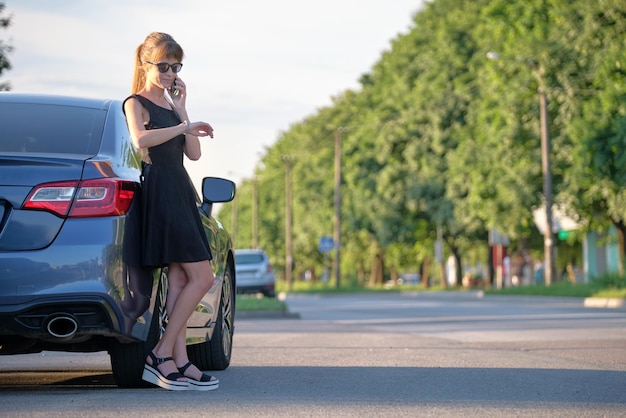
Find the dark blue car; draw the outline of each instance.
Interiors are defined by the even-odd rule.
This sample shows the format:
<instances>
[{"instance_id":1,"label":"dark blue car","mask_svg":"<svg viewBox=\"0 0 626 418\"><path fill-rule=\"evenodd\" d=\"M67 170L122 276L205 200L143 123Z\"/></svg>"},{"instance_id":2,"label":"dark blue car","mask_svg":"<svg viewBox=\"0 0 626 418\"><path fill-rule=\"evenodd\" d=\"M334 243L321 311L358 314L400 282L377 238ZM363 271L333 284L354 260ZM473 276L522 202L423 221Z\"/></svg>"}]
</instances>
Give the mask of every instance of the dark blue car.
<instances>
[{"instance_id":1,"label":"dark blue car","mask_svg":"<svg viewBox=\"0 0 626 418\"><path fill-rule=\"evenodd\" d=\"M0 93L0 355L34 353L44 351L89 352L106 351L110 354L113 374L119 387L143 386L141 376L147 352L154 346L167 319L164 304L166 295L167 269L145 269L126 262L138 249L137 217L141 162L137 151L131 143L120 101L53 96ZM198 198L198 208L213 255L212 266L216 277L215 284L197 307L188 324L188 348L191 360L203 370L224 370L230 363L234 325L235 293L234 257L230 236L211 215L212 203L232 201L236 187L230 180L209 177L203 180L202 199Z\"/></svg>"}]
</instances>

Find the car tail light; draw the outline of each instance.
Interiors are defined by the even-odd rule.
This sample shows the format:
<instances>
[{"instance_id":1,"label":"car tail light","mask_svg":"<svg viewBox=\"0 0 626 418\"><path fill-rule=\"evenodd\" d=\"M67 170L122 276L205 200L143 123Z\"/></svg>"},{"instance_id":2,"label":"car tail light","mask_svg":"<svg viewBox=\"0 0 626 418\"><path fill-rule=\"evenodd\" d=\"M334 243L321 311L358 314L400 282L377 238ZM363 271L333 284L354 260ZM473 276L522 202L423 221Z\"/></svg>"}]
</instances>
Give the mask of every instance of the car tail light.
<instances>
[{"instance_id":1,"label":"car tail light","mask_svg":"<svg viewBox=\"0 0 626 418\"><path fill-rule=\"evenodd\" d=\"M96 179L94 180L54 182L38 185L31 192L23 205L23 209L43 210L51 212L63 217L98 217L122 215L127 213L136 190L136 183L117 179Z\"/></svg>"},{"instance_id":2,"label":"car tail light","mask_svg":"<svg viewBox=\"0 0 626 418\"><path fill-rule=\"evenodd\" d=\"M266 271L267 273L271 273L273 272L273 268L271 264L268 262L266 267Z\"/></svg>"}]
</instances>

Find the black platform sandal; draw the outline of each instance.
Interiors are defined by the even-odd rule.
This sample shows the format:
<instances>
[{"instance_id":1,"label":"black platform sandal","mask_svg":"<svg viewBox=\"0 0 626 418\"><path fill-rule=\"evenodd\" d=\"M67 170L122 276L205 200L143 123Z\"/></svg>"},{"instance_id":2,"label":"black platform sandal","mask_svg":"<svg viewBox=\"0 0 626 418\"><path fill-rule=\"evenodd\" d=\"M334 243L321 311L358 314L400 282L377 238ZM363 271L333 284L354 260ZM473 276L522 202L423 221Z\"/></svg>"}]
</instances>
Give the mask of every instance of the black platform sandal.
<instances>
[{"instance_id":1,"label":"black platform sandal","mask_svg":"<svg viewBox=\"0 0 626 418\"><path fill-rule=\"evenodd\" d=\"M152 362L152 366L146 362L143 373L142 378L145 381L153 384L165 389L172 390L186 390L190 387L188 381L181 381L177 379L186 378L182 373L175 372L171 373L166 376L163 375L158 368L158 366L168 361L173 361L173 357L157 358L152 351L148 354Z\"/></svg>"},{"instance_id":2,"label":"black platform sandal","mask_svg":"<svg viewBox=\"0 0 626 418\"><path fill-rule=\"evenodd\" d=\"M189 385L188 389L193 390L206 391L218 389L219 385L219 380L212 376L206 373L202 372L202 376L200 380L197 380L185 375L185 371L193 364L189 362L178 369L181 375L187 378L187 381Z\"/></svg>"}]
</instances>

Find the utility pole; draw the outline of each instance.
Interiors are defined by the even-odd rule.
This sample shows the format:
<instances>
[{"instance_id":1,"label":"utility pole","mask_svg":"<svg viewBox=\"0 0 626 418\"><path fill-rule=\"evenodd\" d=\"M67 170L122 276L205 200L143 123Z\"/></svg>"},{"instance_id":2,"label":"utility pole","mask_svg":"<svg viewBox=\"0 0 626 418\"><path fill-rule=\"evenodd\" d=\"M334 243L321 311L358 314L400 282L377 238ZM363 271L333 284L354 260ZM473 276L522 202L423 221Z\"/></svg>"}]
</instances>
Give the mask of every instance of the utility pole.
<instances>
[{"instance_id":1,"label":"utility pole","mask_svg":"<svg viewBox=\"0 0 626 418\"><path fill-rule=\"evenodd\" d=\"M232 245L233 249L236 248L237 235L238 223L238 199L236 195L232 202L232 223L230 232ZM233 171L229 171L228 175L234 176L238 176L239 174Z\"/></svg>"},{"instance_id":2,"label":"utility pole","mask_svg":"<svg viewBox=\"0 0 626 418\"><path fill-rule=\"evenodd\" d=\"M233 248L236 248L237 225L237 198L235 197L232 202L232 220L231 235L231 239Z\"/></svg>"},{"instance_id":3,"label":"utility pole","mask_svg":"<svg viewBox=\"0 0 626 418\"><path fill-rule=\"evenodd\" d=\"M258 241L258 179L256 176L253 181L253 220L252 243L252 248L259 248Z\"/></svg>"},{"instance_id":4,"label":"utility pole","mask_svg":"<svg viewBox=\"0 0 626 418\"><path fill-rule=\"evenodd\" d=\"M282 157L285 162L285 237L286 253L285 278L288 292L292 290L292 268L293 264L292 229L292 199L291 195L292 191L291 184L291 172L293 156L285 155Z\"/></svg>"},{"instance_id":5,"label":"utility pole","mask_svg":"<svg viewBox=\"0 0 626 418\"><path fill-rule=\"evenodd\" d=\"M544 237L544 257L545 261L544 272L545 284L549 286L552 282L553 276L555 272L554 267L554 248L553 231L552 208L552 182L551 173L550 144L547 109L547 98L540 73L537 70L537 77L540 83L538 90L540 101L541 145L543 186L546 211L546 219Z\"/></svg>"},{"instance_id":6,"label":"utility pole","mask_svg":"<svg viewBox=\"0 0 626 418\"><path fill-rule=\"evenodd\" d=\"M334 232L333 236L335 253L334 268L334 273L336 284L336 288L340 288L341 270L340 263L341 265L341 181L342 175L341 171L342 167L341 161L342 157L341 148L341 133L348 128L340 127L336 130L335 137L334 181L334 207L335 211L334 222Z\"/></svg>"},{"instance_id":7,"label":"utility pole","mask_svg":"<svg viewBox=\"0 0 626 418\"><path fill-rule=\"evenodd\" d=\"M532 72L538 83L538 92L540 104L540 125L543 189L545 204L544 259L544 279L545 285L550 285L555 274L554 261L554 248L553 231L552 208L552 183L551 162L550 155L551 151L547 108L548 104L545 85L543 78L544 66L531 59L526 59L525 63ZM487 58L493 60L499 60L501 55L496 52L487 52Z\"/></svg>"}]
</instances>

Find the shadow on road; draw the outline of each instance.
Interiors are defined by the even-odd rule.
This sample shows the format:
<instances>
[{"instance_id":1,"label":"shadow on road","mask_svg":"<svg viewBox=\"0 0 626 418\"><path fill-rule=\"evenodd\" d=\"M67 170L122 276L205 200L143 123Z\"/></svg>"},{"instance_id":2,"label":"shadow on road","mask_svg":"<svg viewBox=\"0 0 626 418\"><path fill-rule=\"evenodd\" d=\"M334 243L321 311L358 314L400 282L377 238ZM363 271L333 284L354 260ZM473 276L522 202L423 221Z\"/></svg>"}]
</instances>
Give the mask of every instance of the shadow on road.
<instances>
[{"instance_id":1,"label":"shadow on road","mask_svg":"<svg viewBox=\"0 0 626 418\"><path fill-rule=\"evenodd\" d=\"M11 390L27 389L30 391L34 389L43 390L49 390L55 388L62 388L75 387L84 388L88 387L101 388L118 388L111 373L93 374L96 372L84 371L79 372L71 371L48 371L44 372L36 371L4 371L0 373L0 392Z\"/></svg>"},{"instance_id":2,"label":"shadow on road","mask_svg":"<svg viewBox=\"0 0 626 418\"><path fill-rule=\"evenodd\" d=\"M392 367L388 368L372 367L285 367L273 368L257 367L229 368L228 377L223 380L236 382L242 392L252 396L268 391L268 376L272 376L271 391L281 392L292 398L315 399L321 402L346 402L367 399L398 403L419 401L486 401L593 402L626 404L626 372L599 370L524 369L514 368L426 368ZM283 380L276 380L275 376L284 376Z\"/></svg>"},{"instance_id":3,"label":"shadow on road","mask_svg":"<svg viewBox=\"0 0 626 418\"><path fill-rule=\"evenodd\" d=\"M249 401L280 398L298 402L310 401L330 405L364 401L403 405L418 402L475 402L480 401L493 402L594 403L626 405L626 371L501 368L347 367L238 367L232 366L220 375L221 385L219 394L229 397L235 394L240 401ZM56 379L51 379L51 373L10 371L0 373L0 391L46 391L73 388L116 388L111 374L89 374L89 372L55 373Z\"/></svg>"}]
</instances>

